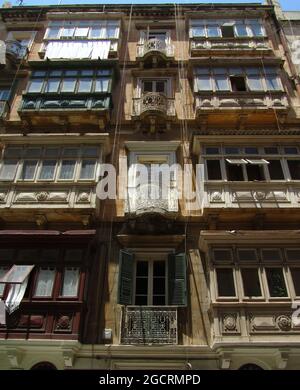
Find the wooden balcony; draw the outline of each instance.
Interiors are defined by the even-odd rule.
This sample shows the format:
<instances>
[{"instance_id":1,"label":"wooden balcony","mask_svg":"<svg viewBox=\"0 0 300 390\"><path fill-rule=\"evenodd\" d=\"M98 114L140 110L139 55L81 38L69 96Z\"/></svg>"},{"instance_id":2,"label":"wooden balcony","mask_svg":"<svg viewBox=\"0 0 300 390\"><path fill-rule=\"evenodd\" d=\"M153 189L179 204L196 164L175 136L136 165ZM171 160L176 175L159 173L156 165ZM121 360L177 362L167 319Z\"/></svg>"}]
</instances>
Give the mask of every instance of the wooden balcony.
<instances>
[{"instance_id":1,"label":"wooden balcony","mask_svg":"<svg viewBox=\"0 0 300 390\"><path fill-rule=\"evenodd\" d=\"M272 53L272 49L269 45L267 38L263 37L256 37L248 38L250 37L228 38L219 37L209 38L192 38L190 41L190 49L191 57L196 57L202 55L214 55L218 54L223 55L227 55L230 51L230 56L237 55L252 55L268 54Z\"/></svg>"},{"instance_id":2,"label":"wooden balcony","mask_svg":"<svg viewBox=\"0 0 300 390\"><path fill-rule=\"evenodd\" d=\"M121 330L121 344L168 344L170 345L178 343L178 332L177 309L176 307L161 306L128 306L123 308Z\"/></svg>"}]
</instances>

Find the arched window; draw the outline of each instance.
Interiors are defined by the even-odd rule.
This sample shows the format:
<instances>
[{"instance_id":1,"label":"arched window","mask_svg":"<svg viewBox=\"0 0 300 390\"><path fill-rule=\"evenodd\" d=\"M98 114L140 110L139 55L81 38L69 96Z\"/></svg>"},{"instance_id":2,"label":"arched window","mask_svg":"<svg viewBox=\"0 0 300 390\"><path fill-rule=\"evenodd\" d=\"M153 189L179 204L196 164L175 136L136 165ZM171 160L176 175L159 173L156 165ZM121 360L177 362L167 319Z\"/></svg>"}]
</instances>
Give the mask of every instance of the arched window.
<instances>
[{"instance_id":1,"label":"arched window","mask_svg":"<svg viewBox=\"0 0 300 390\"><path fill-rule=\"evenodd\" d=\"M264 369L259 366L255 364L249 363L244 365L243 365L238 369L241 370L262 370Z\"/></svg>"},{"instance_id":2,"label":"arched window","mask_svg":"<svg viewBox=\"0 0 300 390\"><path fill-rule=\"evenodd\" d=\"M41 362L36 364L30 369L33 370L57 370L57 369L52 363L46 362Z\"/></svg>"}]
</instances>

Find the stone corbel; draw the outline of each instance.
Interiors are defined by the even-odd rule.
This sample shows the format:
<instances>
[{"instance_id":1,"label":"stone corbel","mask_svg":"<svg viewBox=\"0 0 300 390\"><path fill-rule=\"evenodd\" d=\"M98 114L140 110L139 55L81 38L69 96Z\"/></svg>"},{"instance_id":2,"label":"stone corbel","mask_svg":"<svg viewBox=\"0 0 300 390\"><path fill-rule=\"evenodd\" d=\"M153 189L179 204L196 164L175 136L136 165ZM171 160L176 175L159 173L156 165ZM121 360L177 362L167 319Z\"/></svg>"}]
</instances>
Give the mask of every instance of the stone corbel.
<instances>
[{"instance_id":1,"label":"stone corbel","mask_svg":"<svg viewBox=\"0 0 300 390\"><path fill-rule=\"evenodd\" d=\"M17 348L7 348L7 355L10 365L12 369L18 369L22 368L20 366L23 356L23 352L21 349Z\"/></svg>"},{"instance_id":2,"label":"stone corbel","mask_svg":"<svg viewBox=\"0 0 300 390\"><path fill-rule=\"evenodd\" d=\"M281 352L280 350L276 358L276 368L282 370L286 369L289 357L289 351L287 350L282 350Z\"/></svg>"},{"instance_id":3,"label":"stone corbel","mask_svg":"<svg viewBox=\"0 0 300 390\"><path fill-rule=\"evenodd\" d=\"M75 358L75 354L74 350L64 350L63 353L64 367L67 369L72 368L74 363Z\"/></svg>"},{"instance_id":4,"label":"stone corbel","mask_svg":"<svg viewBox=\"0 0 300 390\"><path fill-rule=\"evenodd\" d=\"M91 216L89 215L82 215L81 218L82 224L85 226L83 227L87 227L90 223Z\"/></svg>"},{"instance_id":5,"label":"stone corbel","mask_svg":"<svg viewBox=\"0 0 300 390\"><path fill-rule=\"evenodd\" d=\"M221 353L221 354L219 358L220 369L221 369L225 370L230 369L231 361L231 354L226 352L227 353Z\"/></svg>"}]
</instances>

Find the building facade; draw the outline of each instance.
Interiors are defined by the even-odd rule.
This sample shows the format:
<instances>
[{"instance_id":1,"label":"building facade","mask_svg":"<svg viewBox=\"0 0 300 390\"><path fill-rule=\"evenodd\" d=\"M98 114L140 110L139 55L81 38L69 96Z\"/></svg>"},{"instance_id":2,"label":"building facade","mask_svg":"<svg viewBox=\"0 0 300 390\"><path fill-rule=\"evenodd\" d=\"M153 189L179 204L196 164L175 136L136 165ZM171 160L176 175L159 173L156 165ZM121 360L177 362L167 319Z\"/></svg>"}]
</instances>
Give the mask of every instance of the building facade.
<instances>
[{"instance_id":1,"label":"building facade","mask_svg":"<svg viewBox=\"0 0 300 390\"><path fill-rule=\"evenodd\" d=\"M0 212L0 294L6 306L6 324L0 325L0 369L300 369L300 326L295 315L300 294L300 134L299 87L273 5L194 5L126 5L14 7L1 9L0 92L1 113ZM140 164L147 168L177 164L185 170L183 175L171 175L167 184L167 193L163 196L160 178L140 184L136 167ZM97 185L105 163L116 167L117 199L100 199ZM178 190L182 182L188 187L178 199Z\"/></svg>"}]
</instances>

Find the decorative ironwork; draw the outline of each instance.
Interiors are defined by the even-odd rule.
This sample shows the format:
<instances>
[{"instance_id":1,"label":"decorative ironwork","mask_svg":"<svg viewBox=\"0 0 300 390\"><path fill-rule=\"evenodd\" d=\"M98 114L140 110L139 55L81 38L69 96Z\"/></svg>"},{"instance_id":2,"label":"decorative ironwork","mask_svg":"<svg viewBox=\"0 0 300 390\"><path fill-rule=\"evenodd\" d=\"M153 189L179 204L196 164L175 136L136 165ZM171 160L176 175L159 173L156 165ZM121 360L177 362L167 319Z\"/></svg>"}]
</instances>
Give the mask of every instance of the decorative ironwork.
<instances>
[{"instance_id":1,"label":"decorative ironwork","mask_svg":"<svg viewBox=\"0 0 300 390\"><path fill-rule=\"evenodd\" d=\"M148 40L144 43L144 44L138 47L138 57L142 57L149 53L154 52L162 53L168 57L170 57L174 56L174 52L173 47L172 45L168 44L163 40L156 38L152 38Z\"/></svg>"},{"instance_id":2,"label":"decorative ironwork","mask_svg":"<svg viewBox=\"0 0 300 390\"><path fill-rule=\"evenodd\" d=\"M142 97L138 99L134 99L134 115L150 114L157 113L167 116L171 116L175 115L174 99L169 99L165 94L157 92L149 92L142 95Z\"/></svg>"},{"instance_id":3,"label":"decorative ironwork","mask_svg":"<svg viewBox=\"0 0 300 390\"><path fill-rule=\"evenodd\" d=\"M123 314L121 332L121 344L177 344L178 340L177 313L177 308L173 307L159 306L161 307L147 306L128 306L123 309Z\"/></svg>"}]
</instances>

